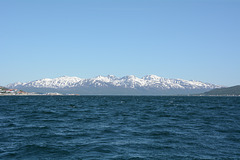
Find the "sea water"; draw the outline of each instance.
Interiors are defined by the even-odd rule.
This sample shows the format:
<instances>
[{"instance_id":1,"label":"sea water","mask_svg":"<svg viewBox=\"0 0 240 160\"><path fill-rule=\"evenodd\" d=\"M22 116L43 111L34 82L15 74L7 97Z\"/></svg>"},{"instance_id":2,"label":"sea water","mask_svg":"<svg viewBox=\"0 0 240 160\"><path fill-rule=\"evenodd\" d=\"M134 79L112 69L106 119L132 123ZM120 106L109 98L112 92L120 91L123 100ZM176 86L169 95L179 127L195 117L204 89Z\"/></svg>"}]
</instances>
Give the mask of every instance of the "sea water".
<instances>
[{"instance_id":1,"label":"sea water","mask_svg":"<svg viewBox=\"0 0 240 160\"><path fill-rule=\"evenodd\" d=\"M158 96L0 96L0 159L91 159L240 159L240 97L184 97L180 96L176 97Z\"/></svg>"}]
</instances>

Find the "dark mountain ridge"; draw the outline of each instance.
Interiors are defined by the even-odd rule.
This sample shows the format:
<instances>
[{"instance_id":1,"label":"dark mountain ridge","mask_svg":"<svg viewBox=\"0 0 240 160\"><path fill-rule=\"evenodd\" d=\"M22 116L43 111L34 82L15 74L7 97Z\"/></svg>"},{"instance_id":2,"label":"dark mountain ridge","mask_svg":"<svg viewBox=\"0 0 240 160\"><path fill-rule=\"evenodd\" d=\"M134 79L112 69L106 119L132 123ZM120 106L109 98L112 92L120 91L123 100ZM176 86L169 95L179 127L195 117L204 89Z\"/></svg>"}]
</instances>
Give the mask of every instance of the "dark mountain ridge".
<instances>
[{"instance_id":1,"label":"dark mountain ridge","mask_svg":"<svg viewBox=\"0 0 240 160\"><path fill-rule=\"evenodd\" d=\"M238 86L227 87L225 88L220 88L214 89L204 93L204 95L208 95L211 96L209 95L224 96L240 96L240 85L236 85Z\"/></svg>"}]
</instances>

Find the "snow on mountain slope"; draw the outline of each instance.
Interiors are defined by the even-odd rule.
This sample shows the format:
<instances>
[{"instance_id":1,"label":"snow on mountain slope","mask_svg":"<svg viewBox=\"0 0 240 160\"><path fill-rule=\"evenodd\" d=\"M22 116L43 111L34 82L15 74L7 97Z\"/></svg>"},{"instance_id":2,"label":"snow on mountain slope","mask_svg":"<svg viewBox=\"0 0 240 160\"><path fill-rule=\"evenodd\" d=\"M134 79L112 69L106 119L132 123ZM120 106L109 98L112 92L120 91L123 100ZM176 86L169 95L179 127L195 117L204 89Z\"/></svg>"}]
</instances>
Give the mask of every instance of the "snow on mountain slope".
<instances>
[{"instance_id":1,"label":"snow on mountain slope","mask_svg":"<svg viewBox=\"0 0 240 160\"><path fill-rule=\"evenodd\" d=\"M28 87L45 88L61 88L70 87L74 87L79 83L83 80L82 79L77 77L72 77L65 76L61 77L52 79L47 78L34 81L33 81L26 83L21 83L19 82L8 85L9 87L14 88L21 86Z\"/></svg>"},{"instance_id":2,"label":"snow on mountain slope","mask_svg":"<svg viewBox=\"0 0 240 160\"><path fill-rule=\"evenodd\" d=\"M111 75L105 77L104 76L100 76L93 78L88 79L84 79L76 77L71 77L65 76L57 78L51 79L47 78L29 82L27 83L20 83L20 82L7 85L8 88L30 87L39 88L53 88L57 89L66 88L89 87L108 87L106 88L112 87L116 87L129 88L133 89L140 88L149 89L153 88L158 89L166 89L164 90L171 89L211 89L218 88L222 87L217 85L206 83L205 83L198 81L191 81L179 79L172 79L164 78L154 75L148 75L141 78L132 75L128 76L125 76L121 78Z\"/></svg>"}]
</instances>

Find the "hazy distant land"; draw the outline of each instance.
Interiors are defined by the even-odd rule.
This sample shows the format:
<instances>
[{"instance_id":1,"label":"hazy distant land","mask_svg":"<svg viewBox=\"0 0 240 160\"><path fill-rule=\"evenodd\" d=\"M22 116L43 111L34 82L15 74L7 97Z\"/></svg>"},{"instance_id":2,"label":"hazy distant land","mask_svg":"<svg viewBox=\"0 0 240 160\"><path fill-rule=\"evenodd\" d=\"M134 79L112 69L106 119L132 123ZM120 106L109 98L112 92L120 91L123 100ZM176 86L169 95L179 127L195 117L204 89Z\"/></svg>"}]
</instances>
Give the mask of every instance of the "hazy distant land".
<instances>
[{"instance_id":1,"label":"hazy distant land","mask_svg":"<svg viewBox=\"0 0 240 160\"><path fill-rule=\"evenodd\" d=\"M94 78L86 79L81 78L77 77L71 77L65 76L57 78L52 79L46 78L25 83L21 83L21 82L10 84L6 86L8 88L22 90L26 92L47 93L73 94L88 95L183 95L198 94L206 92L217 88L221 88L222 86L204 82L192 80L174 79L165 78L154 75L147 75L141 78L132 75L128 76L120 77L120 78L113 75L106 76L99 76Z\"/></svg>"}]
</instances>

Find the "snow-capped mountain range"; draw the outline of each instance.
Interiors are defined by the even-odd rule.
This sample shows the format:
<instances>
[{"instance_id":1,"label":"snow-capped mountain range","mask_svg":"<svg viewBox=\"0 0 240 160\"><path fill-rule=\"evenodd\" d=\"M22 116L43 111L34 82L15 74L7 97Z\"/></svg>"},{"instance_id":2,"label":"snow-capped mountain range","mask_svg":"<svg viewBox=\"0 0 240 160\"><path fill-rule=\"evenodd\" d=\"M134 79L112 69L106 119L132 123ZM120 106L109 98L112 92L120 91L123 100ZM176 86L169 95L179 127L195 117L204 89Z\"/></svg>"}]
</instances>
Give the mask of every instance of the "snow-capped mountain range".
<instances>
[{"instance_id":1,"label":"snow-capped mountain range","mask_svg":"<svg viewBox=\"0 0 240 160\"><path fill-rule=\"evenodd\" d=\"M188 94L199 93L213 89L222 87L221 86L208 83L204 83L199 81L178 79L170 79L161 77L154 75L148 75L141 78L132 75L119 78L113 75L109 75L107 76L100 76L93 78L88 79L84 79L76 77L71 77L65 76L57 78L51 79L47 78L29 82L25 83L19 82L7 85L8 88L21 89L25 91L38 92L53 92L67 93L90 94L133 94L148 95L150 94L157 95Z\"/></svg>"}]
</instances>

